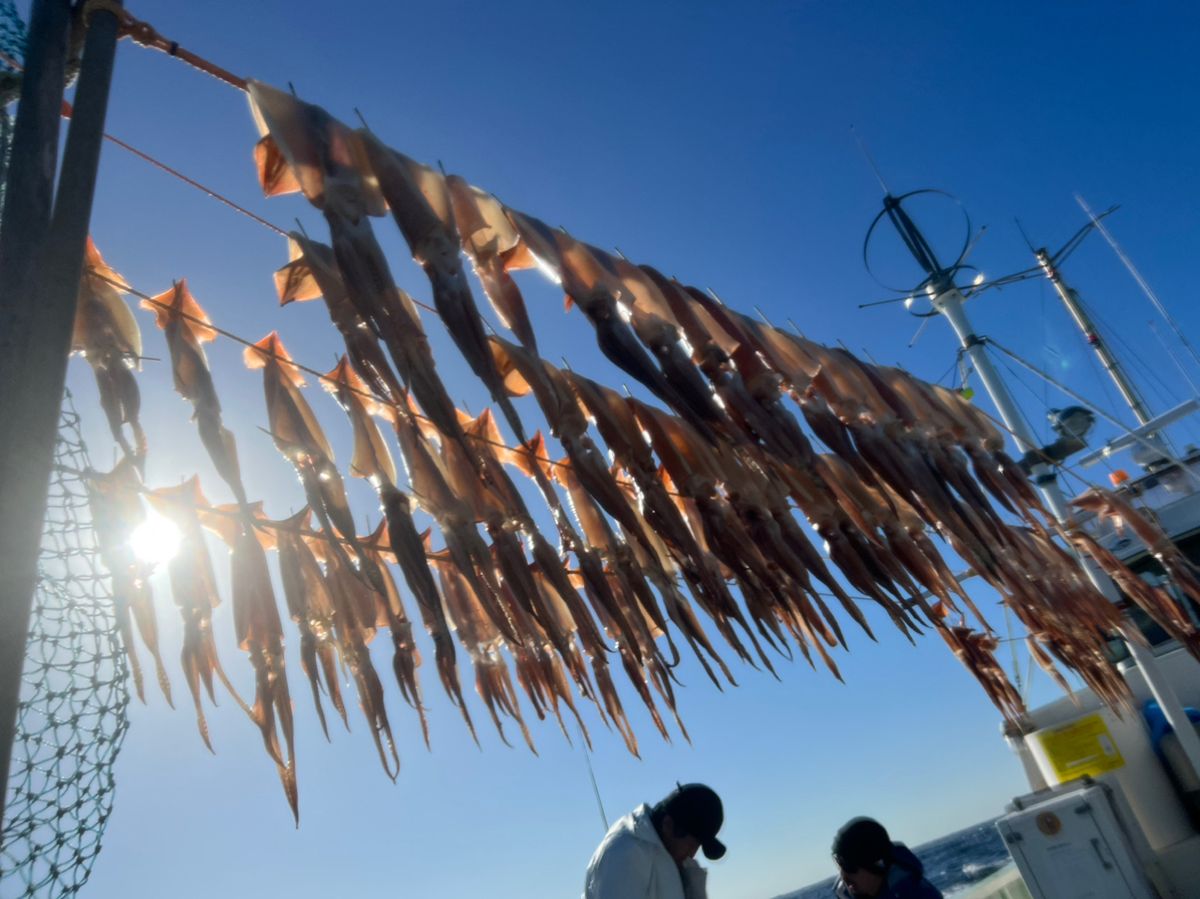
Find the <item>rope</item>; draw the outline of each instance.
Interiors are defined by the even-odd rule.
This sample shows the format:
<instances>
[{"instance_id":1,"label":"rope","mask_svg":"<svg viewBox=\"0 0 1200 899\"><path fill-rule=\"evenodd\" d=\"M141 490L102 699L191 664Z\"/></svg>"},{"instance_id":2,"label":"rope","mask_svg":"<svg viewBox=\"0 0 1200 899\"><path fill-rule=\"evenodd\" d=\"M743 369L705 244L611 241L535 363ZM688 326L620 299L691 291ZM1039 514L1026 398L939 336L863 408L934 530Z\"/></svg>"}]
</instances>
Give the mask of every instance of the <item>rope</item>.
<instances>
[{"instance_id":1,"label":"rope","mask_svg":"<svg viewBox=\"0 0 1200 899\"><path fill-rule=\"evenodd\" d=\"M107 133L103 135L105 139L198 190L208 196L229 207L281 236L288 237L288 232L212 189L191 178L179 171L120 139ZM71 114L70 108L64 103L63 118L69 118Z\"/></svg>"},{"instance_id":2,"label":"rope","mask_svg":"<svg viewBox=\"0 0 1200 899\"><path fill-rule=\"evenodd\" d=\"M1199 482L1200 474L1192 470L1174 455L1165 452L1162 447L1137 434L1120 420L1091 404L1083 397L1012 351L990 339L988 343L1021 365L1048 382L1068 396L1086 406L1091 406L1095 412L1119 429L1127 436L1163 455L1170 462Z\"/></svg>"},{"instance_id":3,"label":"rope","mask_svg":"<svg viewBox=\"0 0 1200 899\"><path fill-rule=\"evenodd\" d=\"M1120 345L1124 353L1143 375L1157 395L1158 399L1169 405L1175 405L1181 401L1180 397L1135 348L1122 335L1120 331L1109 324L1105 317L1088 304L1080 300L1081 303L1095 322L1098 328L1103 331L1116 343Z\"/></svg>"},{"instance_id":4,"label":"rope","mask_svg":"<svg viewBox=\"0 0 1200 899\"><path fill-rule=\"evenodd\" d=\"M576 722L580 733L582 749L591 785L605 832L609 830L609 823L593 767L586 737L580 724Z\"/></svg>"},{"instance_id":5,"label":"rope","mask_svg":"<svg viewBox=\"0 0 1200 899\"><path fill-rule=\"evenodd\" d=\"M140 45L165 52L169 55L244 92L246 88L246 80L182 47L177 42L164 39L149 23L137 19L124 8L111 5L107 0L89 0L89 4L98 4L106 10L118 15L121 21L121 36L126 36ZM280 235L287 236L287 231L247 209L225 196L120 139L106 133L104 137L111 142L216 200ZM415 305L440 317L437 308L414 299ZM64 103L64 117L69 117L71 113L70 107Z\"/></svg>"},{"instance_id":6,"label":"rope","mask_svg":"<svg viewBox=\"0 0 1200 899\"><path fill-rule=\"evenodd\" d=\"M258 352L270 357L283 364L289 365L323 382L346 388L363 397L393 409L408 413L408 409L370 391L344 384L313 368L287 358L256 348ZM157 307L170 311L172 307L122 281L108 277L94 268L89 268L90 273L121 291L127 292ZM180 310L175 310L181 317L204 327L247 347L255 347L255 342ZM512 447L502 442L483 437L472 437L476 441L516 453L520 448ZM557 466L569 467L569 462L537 456L538 461ZM431 424L433 420L418 412L413 412L414 416Z\"/></svg>"},{"instance_id":7,"label":"rope","mask_svg":"<svg viewBox=\"0 0 1200 899\"><path fill-rule=\"evenodd\" d=\"M216 191L204 185L147 153L108 133L104 133L103 137L107 140L212 198L224 204L280 235L287 237L288 232ZM21 64L4 52L0 50L0 60L17 71L23 71ZM64 100L61 116L70 120L74 112L70 103ZM105 10L114 11L114 7L105 5Z\"/></svg>"},{"instance_id":8,"label":"rope","mask_svg":"<svg viewBox=\"0 0 1200 899\"><path fill-rule=\"evenodd\" d=\"M246 79L233 75L223 68L163 38L147 23L136 19L124 10L123 31L136 43L162 51L242 91L246 91ZM281 228L252 213L225 197L150 156L115 138L109 138L113 142L215 199L242 213L278 234L287 234ZM1075 468L1056 462L1038 448L1033 453L1042 456L1043 460L1065 472L1071 473L1083 483L1089 485L1095 482ZM980 410L997 426L1015 438L1015 432L986 411ZM289 360L297 368L323 380L328 380L324 374ZM214 328L218 333L249 346L253 343L222 329ZM416 305L440 317L437 309L413 298ZM491 445L512 451L513 447L483 438L475 438ZM368 392L355 391L396 409L393 404ZM130 289L130 292L150 302L155 302L149 296ZM554 465L567 464L538 456L538 460ZM424 421L429 419L418 414Z\"/></svg>"},{"instance_id":9,"label":"rope","mask_svg":"<svg viewBox=\"0 0 1200 899\"><path fill-rule=\"evenodd\" d=\"M1000 358L999 361L1011 375L1014 380L1032 394L1036 400L1041 401L1036 392L1025 380L1021 378L1015 370L1009 365L1005 359ZM1018 412L1030 432L1035 434L1039 429L1035 428L1032 422L1024 409L1018 406ZM983 347L987 352L987 344Z\"/></svg>"},{"instance_id":10,"label":"rope","mask_svg":"<svg viewBox=\"0 0 1200 899\"><path fill-rule=\"evenodd\" d=\"M128 35L138 43L165 51L170 55L181 59L196 68L222 80L242 91L246 90L246 80L229 74L226 70L188 51L179 48L177 43L169 43L157 35L153 28L146 23L134 19L130 14L126 13L126 18L140 29L139 34L150 34L157 38L162 45L142 40L130 31ZM236 204L214 192L210 191L145 154L138 153L142 156L167 171L200 188L233 208L243 211ZM1067 471L1071 471L1086 485L1094 482L1074 468L1056 462L1036 448L1033 452L1042 456L1043 461ZM996 425L1011 436L1016 437L1015 433L1000 421L985 411L979 410ZM437 315L437 310L421 302L414 300L418 306ZM293 362L297 367L318 377L325 377L314 370L306 368ZM285 233L276 226L266 221L262 223L276 232ZM243 339L218 329L214 329L240 342L245 342ZM388 405L387 401L371 395L373 399ZM553 464L564 464L545 459L538 459ZM513 449L505 445L497 444L500 448ZM134 292L144 299L152 299L144 295ZM257 216L247 213L252 218L259 220Z\"/></svg>"},{"instance_id":11,"label":"rope","mask_svg":"<svg viewBox=\"0 0 1200 899\"><path fill-rule=\"evenodd\" d=\"M164 38L148 23L138 19L125 9L113 10L105 3L105 7L117 14L120 21L122 37L128 37L134 42L143 46L161 51L184 62L194 68L240 90L246 90L246 80L180 46L178 42ZM98 1L89 0L89 5Z\"/></svg>"},{"instance_id":12,"label":"rope","mask_svg":"<svg viewBox=\"0 0 1200 899\"><path fill-rule=\"evenodd\" d=\"M285 359L273 353L268 353L260 348L259 351L284 364L288 364L320 381L347 388L356 394L398 411L410 411L368 390L344 385L316 369L291 359ZM92 275L105 281L119 290L127 292L159 308L170 310L168 305L122 281L111 278L94 269L90 269ZM255 347L255 342L194 316L178 311L181 317L210 329L221 335L247 347ZM1091 486L1097 483L1076 468L1057 462L1038 448L1030 451L1040 456L1044 462L1074 476L1085 485ZM479 436L470 439L511 452L524 451L502 442ZM1015 438L1017 434L1002 421L976 406L994 425ZM569 462L536 455L536 460L554 466L569 467ZM414 410L413 415L423 421L432 422L428 417ZM675 491L667 490L668 494L675 496L682 495ZM628 485L628 481L617 479L618 483ZM997 349L1004 349L995 343Z\"/></svg>"},{"instance_id":13,"label":"rope","mask_svg":"<svg viewBox=\"0 0 1200 899\"><path fill-rule=\"evenodd\" d=\"M199 182L146 152L111 134L104 133L103 138L208 196L227 206L281 236L288 237L289 233L284 229L244 207L217 191ZM21 64L4 52L0 50L0 60L18 71L24 70ZM435 307L413 298L415 305L440 317L440 313ZM69 119L73 114L73 110L69 102L63 101L62 117ZM228 82L245 90L244 79L237 85L236 80ZM185 55L188 51L181 51L174 54L188 61ZM103 3L105 10L122 9ZM208 71L200 66L195 66L204 71ZM103 0L92 0L100 4Z\"/></svg>"},{"instance_id":14,"label":"rope","mask_svg":"<svg viewBox=\"0 0 1200 899\"><path fill-rule=\"evenodd\" d=\"M289 233L282 228L254 213L213 189L208 187L147 153L114 136L105 133L104 138L183 182L267 228L280 236L288 237ZM441 318L440 313L435 307L411 297L415 305ZM63 117L70 117L72 111L68 105L64 103Z\"/></svg>"},{"instance_id":15,"label":"rope","mask_svg":"<svg viewBox=\"0 0 1200 899\"><path fill-rule=\"evenodd\" d=\"M289 525L283 522L254 518L253 523L256 528L268 531L288 533L312 539L321 539L327 542L340 544L350 548L351 542L347 539L333 534L304 527ZM182 496L172 495L157 495L156 499L163 500L178 506L190 508L200 512L209 513L241 523L246 520L240 510L225 509L209 505L204 505ZM78 469L65 465L57 464L54 471L65 475L85 479L92 477L94 469ZM135 489L145 496L155 494L155 489L139 484ZM433 559L442 558L437 552L426 553L426 558Z\"/></svg>"}]
</instances>

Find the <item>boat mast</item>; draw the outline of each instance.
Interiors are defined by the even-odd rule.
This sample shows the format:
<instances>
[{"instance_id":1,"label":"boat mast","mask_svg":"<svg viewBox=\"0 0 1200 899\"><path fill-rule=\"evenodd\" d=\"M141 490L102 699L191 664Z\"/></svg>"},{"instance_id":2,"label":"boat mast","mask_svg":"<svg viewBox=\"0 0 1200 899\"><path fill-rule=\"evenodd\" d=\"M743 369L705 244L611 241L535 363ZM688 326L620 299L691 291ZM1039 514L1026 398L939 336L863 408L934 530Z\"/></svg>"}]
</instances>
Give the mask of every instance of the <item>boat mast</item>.
<instances>
[{"instance_id":1,"label":"boat mast","mask_svg":"<svg viewBox=\"0 0 1200 899\"><path fill-rule=\"evenodd\" d=\"M903 208L903 203L912 193L896 197L887 192L876 224L884 215L888 218L912 256L927 275L922 285L935 312L945 317L957 336L963 351L973 365L1006 426L1022 453L1034 452L1030 459L1037 459L1037 439L987 353L985 340L977 336L964 309L965 298L953 279L964 262L961 256L948 267L941 264L923 233ZM1171 684L1163 675L1152 652L1131 620L1124 615L1120 629L1132 657L1141 670L1148 686L1179 738L1181 747L1194 771L1200 774L1200 740ZM1032 481L1059 522L1069 523L1071 515L1054 466L1044 461L1034 461L1030 470ZM1081 559L1081 566L1092 584L1114 604L1121 602L1121 595L1113 581L1087 560Z\"/></svg>"},{"instance_id":2,"label":"boat mast","mask_svg":"<svg viewBox=\"0 0 1200 899\"><path fill-rule=\"evenodd\" d=\"M1100 227L1100 217L1093 216L1092 222L1061 250L1052 256L1045 247L1033 250L1036 261L1047 278L1135 417L1139 425L1144 427L1154 421L1150 408L1141 393L1102 336L1076 290L1065 281L1056 263L1075 247L1091 227ZM1146 433L1146 440L1134 453L1134 461L1147 468L1163 461L1153 450L1160 445L1166 456L1170 454L1170 446L1163 432L1154 431Z\"/></svg>"},{"instance_id":3,"label":"boat mast","mask_svg":"<svg viewBox=\"0 0 1200 899\"><path fill-rule=\"evenodd\" d=\"M1035 258L1053 287L1134 415L1140 426L1149 423L1152 416L1144 399L1107 344L1103 339L1075 290L1065 282L1045 247L1034 251Z\"/></svg>"}]
</instances>

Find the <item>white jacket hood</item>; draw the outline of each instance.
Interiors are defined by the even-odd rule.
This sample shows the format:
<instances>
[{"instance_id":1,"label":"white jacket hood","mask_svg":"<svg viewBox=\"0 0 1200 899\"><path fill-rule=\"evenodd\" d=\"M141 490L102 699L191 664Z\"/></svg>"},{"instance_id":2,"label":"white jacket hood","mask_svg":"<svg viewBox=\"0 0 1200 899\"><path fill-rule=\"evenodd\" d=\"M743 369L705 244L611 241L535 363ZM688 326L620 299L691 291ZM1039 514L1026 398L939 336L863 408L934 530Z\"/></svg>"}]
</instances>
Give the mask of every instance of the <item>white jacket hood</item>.
<instances>
[{"instance_id":1,"label":"white jacket hood","mask_svg":"<svg viewBox=\"0 0 1200 899\"><path fill-rule=\"evenodd\" d=\"M650 818L650 807L644 804L613 824L594 854L587 870L583 899L705 899L704 870L692 860L684 863L689 887L686 892L679 867L664 847Z\"/></svg>"}]
</instances>

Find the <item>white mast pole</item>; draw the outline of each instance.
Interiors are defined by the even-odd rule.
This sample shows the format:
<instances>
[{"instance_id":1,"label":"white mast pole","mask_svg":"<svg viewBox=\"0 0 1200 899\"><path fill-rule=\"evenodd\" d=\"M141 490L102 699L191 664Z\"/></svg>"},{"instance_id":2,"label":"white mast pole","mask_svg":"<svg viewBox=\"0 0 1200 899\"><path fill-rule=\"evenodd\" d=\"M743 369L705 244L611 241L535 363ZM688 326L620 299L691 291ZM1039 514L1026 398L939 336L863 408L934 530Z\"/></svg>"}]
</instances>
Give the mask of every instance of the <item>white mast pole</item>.
<instances>
[{"instance_id":1,"label":"white mast pole","mask_svg":"<svg viewBox=\"0 0 1200 899\"><path fill-rule=\"evenodd\" d=\"M1034 251L1035 258L1085 338L1097 356L1140 425L1150 423L1152 416L1146 402L1105 341L1083 305L1077 292L1065 282L1045 247Z\"/></svg>"},{"instance_id":2,"label":"white mast pole","mask_svg":"<svg viewBox=\"0 0 1200 899\"><path fill-rule=\"evenodd\" d=\"M1036 438L987 354L984 341L976 335L964 310L965 298L954 282L954 276L962 261L961 257L949 266L943 265L919 228L903 208L903 201L913 193L897 198L888 192L884 198L882 211L870 228L886 216L917 263L927 275L923 285L935 311L945 317L955 332L964 352L974 365L1004 422L1023 454L1038 450ZM1142 635L1126 616L1121 626L1122 634L1153 695L1179 738L1181 747L1194 772L1200 777L1200 741L1173 688L1163 675L1152 652L1144 644ZM1070 511L1058 481L1055 467L1044 461L1031 465L1034 484L1057 519L1065 524L1071 520ZM1080 562L1088 578L1105 597L1116 604L1121 595L1115 584L1090 561L1081 558Z\"/></svg>"},{"instance_id":3,"label":"white mast pole","mask_svg":"<svg viewBox=\"0 0 1200 899\"><path fill-rule=\"evenodd\" d=\"M1037 449L1036 439L986 352L984 342L974 332L963 307L964 297L948 276L942 276L930 290L933 308L945 317L957 335L964 351L979 374L984 386L1022 453ZM1180 745L1194 771L1200 774L1200 740L1172 686L1162 673L1152 652L1144 643L1133 622L1127 616L1123 619L1122 634L1132 657L1141 670L1151 692L1180 740ZM1031 474L1035 485L1057 519L1065 524L1070 518L1070 511L1053 467L1043 461L1032 466ZM1080 559L1088 578L1104 596L1114 603L1120 601L1120 594L1112 580L1087 561Z\"/></svg>"}]
</instances>

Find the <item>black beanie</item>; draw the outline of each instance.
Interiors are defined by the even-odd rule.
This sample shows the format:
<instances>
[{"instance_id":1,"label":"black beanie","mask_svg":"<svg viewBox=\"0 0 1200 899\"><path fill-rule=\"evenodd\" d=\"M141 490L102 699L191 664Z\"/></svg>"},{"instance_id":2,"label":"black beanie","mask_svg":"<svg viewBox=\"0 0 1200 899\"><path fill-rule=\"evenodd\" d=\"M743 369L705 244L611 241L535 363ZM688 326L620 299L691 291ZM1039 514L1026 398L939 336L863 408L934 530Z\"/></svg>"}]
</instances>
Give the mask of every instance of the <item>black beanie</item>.
<instances>
[{"instance_id":1,"label":"black beanie","mask_svg":"<svg viewBox=\"0 0 1200 899\"><path fill-rule=\"evenodd\" d=\"M892 843L886 829L875 820L865 817L857 817L846 823L837 833L833 842L832 853L839 866L848 871L864 868L886 867L892 860Z\"/></svg>"}]
</instances>

